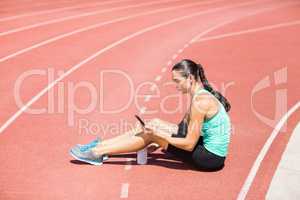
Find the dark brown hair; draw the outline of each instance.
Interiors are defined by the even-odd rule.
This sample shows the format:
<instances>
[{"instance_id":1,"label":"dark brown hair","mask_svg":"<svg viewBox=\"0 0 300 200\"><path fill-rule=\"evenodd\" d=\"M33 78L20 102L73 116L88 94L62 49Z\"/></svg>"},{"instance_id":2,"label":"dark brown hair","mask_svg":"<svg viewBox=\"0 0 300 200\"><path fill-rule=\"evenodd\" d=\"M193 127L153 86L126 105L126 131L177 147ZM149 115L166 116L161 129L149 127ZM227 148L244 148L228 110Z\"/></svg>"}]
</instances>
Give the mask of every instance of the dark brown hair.
<instances>
[{"instance_id":1,"label":"dark brown hair","mask_svg":"<svg viewBox=\"0 0 300 200\"><path fill-rule=\"evenodd\" d=\"M175 70L180 72L183 77L188 78L190 74L191 75L194 76L195 80L199 81L200 80L204 88L212 94L222 103L224 107L227 112L231 109L231 106L228 100L219 92L213 89L211 85L209 83L205 75L204 70L201 64L198 64L190 60L186 59L185 59L173 66L172 71Z\"/></svg>"}]
</instances>

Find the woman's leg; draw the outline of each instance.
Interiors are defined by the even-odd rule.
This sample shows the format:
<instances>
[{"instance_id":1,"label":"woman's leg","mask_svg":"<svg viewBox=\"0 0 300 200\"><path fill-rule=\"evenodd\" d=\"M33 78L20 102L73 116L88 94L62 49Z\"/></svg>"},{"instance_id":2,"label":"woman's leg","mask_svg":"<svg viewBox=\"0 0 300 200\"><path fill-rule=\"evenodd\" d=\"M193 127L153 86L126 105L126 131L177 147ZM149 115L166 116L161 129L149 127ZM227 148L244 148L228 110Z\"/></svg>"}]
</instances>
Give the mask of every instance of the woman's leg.
<instances>
[{"instance_id":1,"label":"woman's leg","mask_svg":"<svg viewBox=\"0 0 300 200\"><path fill-rule=\"evenodd\" d=\"M135 152L139 150L144 148L153 142L157 144L161 147L165 149L167 148L168 144L169 143L165 140L156 136L151 136L144 134L141 128L136 128L138 129L134 129L126 134L105 141L105 140L101 143L97 145L98 146L93 149L92 149L94 153L102 155L105 154L111 155L115 154L126 153ZM168 131L163 130L163 133L168 134L173 134L170 132L166 132ZM155 131L160 131L158 127ZM164 129L166 128L165 126Z\"/></svg>"},{"instance_id":2,"label":"woman's leg","mask_svg":"<svg viewBox=\"0 0 300 200\"><path fill-rule=\"evenodd\" d=\"M170 134L170 135L174 133L177 133L178 129L178 125L176 124L171 123L157 118L151 120L148 122L148 126L149 125L158 130L161 132L168 134Z\"/></svg>"},{"instance_id":3,"label":"woman's leg","mask_svg":"<svg viewBox=\"0 0 300 200\"><path fill-rule=\"evenodd\" d=\"M115 137L107 139L103 139L105 140L101 141L101 145L111 145L116 143L120 141L125 139L126 138L131 137L135 134L141 131L136 128L133 129L125 133Z\"/></svg>"},{"instance_id":4,"label":"woman's leg","mask_svg":"<svg viewBox=\"0 0 300 200\"><path fill-rule=\"evenodd\" d=\"M142 131L141 127L137 124L133 129L121 135L108 139L101 141L100 145L101 144L103 146L108 145L112 145L117 143L120 141L125 140L132 137L136 134L142 132ZM166 134L172 135L171 134L177 131L177 125L158 119L157 120L156 118L149 121L148 124L155 126L156 130L157 130ZM160 144L159 144L160 146L162 145Z\"/></svg>"},{"instance_id":5,"label":"woman's leg","mask_svg":"<svg viewBox=\"0 0 300 200\"><path fill-rule=\"evenodd\" d=\"M100 144L96 147L91 150L97 155L104 155L104 154L108 155L112 155L116 154L125 153L135 152L144 148L151 143L152 143L153 139L148 135L147 135L142 132L139 135L135 136L125 137L120 140L119 140L114 143L107 145L109 144L104 145L100 143Z\"/></svg>"}]
</instances>

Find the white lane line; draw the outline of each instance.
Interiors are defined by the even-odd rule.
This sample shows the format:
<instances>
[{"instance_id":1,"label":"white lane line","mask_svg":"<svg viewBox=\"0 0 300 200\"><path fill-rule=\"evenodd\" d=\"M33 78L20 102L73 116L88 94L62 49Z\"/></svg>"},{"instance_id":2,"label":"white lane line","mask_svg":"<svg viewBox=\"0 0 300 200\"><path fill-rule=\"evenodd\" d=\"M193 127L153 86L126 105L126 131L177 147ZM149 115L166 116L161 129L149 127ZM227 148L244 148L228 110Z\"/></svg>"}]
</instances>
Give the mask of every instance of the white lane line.
<instances>
[{"instance_id":1,"label":"white lane line","mask_svg":"<svg viewBox=\"0 0 300 200\"><path fill-rule=\"evenodd\" d=\"M140 4L136 4L127 6L117 7L108 9L100 10L92 12L88 12L77 15L70 16L56 19L43 22L30 25L14 29L4 32L0 32L0 36L3 36L19 32L32 29L35 28L40 27L51 24L62 22L74 19L101 14L111 12L116 11L143 6L158 4L166 2L179 1L177 0L168 0L164 1L157 1L144 3Z\"/></svg>"},{"instance_id":2,"label":"white lane line","mask_svg":"<svg viewBox=\"0 0 300 200\"><path fill-rule=\"evenodd\" d=\"M281 119L278 123L273 131L267 140L256 159L241 189L237 198L237 200L244 200L250 188L262 162L267 153L271 146L271 145L276 137L279 133L282 127L287 121L290 116L296 111L299 109L300 105L300 101L294 105Z\"/></svg>"},{"instance_id":3,"label":"white lane line","mask_svg":"<svg viewBox=\"0 0 300 200\"><path fill-rule=\"evenodd\" d=\"M34 2L33 1L34 0L32 0L32 4L31 7L28 8L24 7L25 5L24 3L23 6L19 7L19 9L30 9L39 8L43 6L47 6L56 5L64 3L69 3L67 2L58 2L55 4L47 2L42 3L38 3L38 1ZM7 5L8 6L14 6L12 7L5 7L6 5L0 5L1 6L3 7L3 10L2 10L4 13L12 11L14 12L16 8L15 7L16 4L12 4L14 5ZM29 1L28 4L30 3Z\"/></svg>"},{"instance_id":4,"label":"white lane line","mask_svg":"<svg viewBox=\"0 0 300 200\"><path fill-rule=\"evenodd\" d=\"M158 82L161 80L162 76L158 75L157 77L156 75L155 81Z\"/></svg>"},{"instance_id":5,"label":"white lane line","mask_svg":"<svg viewBox=\"0 0 300 200\"><path fill-rule=\"evenodd\" d=\"M128 198L129 188L130 184L128 183L123 183L121 189L120 199L121 198Z\"/></svg>"},{"instance_id":6,"label":"white lane line","mask_svg":"<svg viewBox=\"0 0 300 200\"><path fill-rule=\"evenodd\" d=\"M204 32L203 32L191 40L189 43L192 44L198 41L199 43L201 38L210 32L228 24L232 23L245 17L253 16L261 13L286 7L293 5L297 5L300 3L291 2L293 3L289 3L282 5L274 7L268 8L263 9L259 10L246 14L241 17L236 18L231 20L226 21L215 26L209 29Z\"/></svg>"},{"instance_id":7,"label":"white lane line","mask_svg":"<svg viewBox=\"0 0 300 200\"><path fill-rule=\"evenodd\" d=\"M287 143L283 153L277 166L265 197L266 200L281 199L293 199L298 200L300 196L300 192L297 188L299 187L300 173L299 161L300 155L299 147L300 139L300 123L298 122L292 132L290 138Z\"/></svg>"},{"instance_id":8,"label":"white lane line","mask_svg":"<svg viewBox=\"0 0 300 200\"><path fill-rule=\"evenodd\" d=\"M22 54L30 51L37 48L48 44L59 40L76 34L84 32L104 26L110 24L124 21L142 16L153 14L156 14L162 12L169 11L175 9L192 6L190 5L186 5L184 6L179 6L161 9L154 10L147 12L146 12L139 14L132 15L125 17L118 18L110 21L98 23L93 25L78 29L74 30L74 31L57 36L44 41L36 44L27 48L25 48L7 56L0 58L0 63L8 60ZM201 4L205 3L207 2L203 2ZM219 1L223 1L221 0L216 0Z\"/></svg>"},{"instance_id":9,"label":"white lane line","mask_svg":"<svg viewBox=\"0 0 300 200\"><path fill-rule=\"evenodd\" d=\"M191 40L190 43L192 43L196 40L197 40L207 34L214 30L215 30L228 24L232 22L233 21L235 20L229 20L224 22L223 22L212 27L203 32L202 32Z\"/></svg>"},{"instance_id":10,"label":"white lane line","mask_svg":"<svg viewBox=\"0 0 300 200\"><path fill-rule=\"evenodd\" d=\"M249 29L241 31L229 33L217 35L216 36L206 37L201 39L195 42L197 42L209 41L214 40L221 39L229 37L237 36L246 34L259 32L261 31L272 30L280 28L292 26L296 25L300 25L300 20L296 20L298 21L293 21L285 23L281 23L268 26L265 26L257 28Z\"/></svg>"},{"instance_id":11,"label":"white lane line","mask_svg":"<svg viewBox=\"0 0 300 200\"><path fill-rule=\"evenodd\" d=\"M69 7L65 7L61 8L52 9L41 11L40 11L29 13L18 15L6 17L0 19L0 22L12 20L24 17L36 16L46 14L51 14L57 12L65 11L80 8L92 7L94 6L105 5L114 3L122 1L127 1L125 0L115 0L113 1L101 2L89 4L73 6Z\"/></svg>"},{"instance_id":12,"label":"white lane line","mask_svg":"<svg viewBox=\"0 0 300 200\"><path fill-rule=\"evenodd\" d=\"M0 128L0 134L12 123L26 110L35 102L41 97L45 94L59 82L84 65L99 56L111 49L129 40L145 33L159 28L165 26L181 21L195 17L207 13L214 12L226 9L231 8L239 7L251 4L256 4L253 1L239 4L232 6L227 6L198 12L193 14L180 17L155 25L149 27L134 33L123 38L118 41L111 44L104 48L99 50L99 51L75 65L65 72L63 75L56 79L46 87L30 100L20 109L3 124ZM151 85L154 86L156 85Z\"/></svg>"}]
</instances>

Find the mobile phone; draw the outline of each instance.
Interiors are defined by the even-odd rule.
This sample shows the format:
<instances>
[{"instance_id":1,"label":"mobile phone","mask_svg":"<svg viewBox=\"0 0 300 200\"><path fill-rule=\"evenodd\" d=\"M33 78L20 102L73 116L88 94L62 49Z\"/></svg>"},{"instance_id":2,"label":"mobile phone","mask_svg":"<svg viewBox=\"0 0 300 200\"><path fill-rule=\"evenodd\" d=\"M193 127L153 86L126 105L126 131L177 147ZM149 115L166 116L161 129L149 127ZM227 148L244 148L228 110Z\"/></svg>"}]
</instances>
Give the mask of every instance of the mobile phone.
<instances>
[{"instance_id":1,"label":"mobile phone","mask_svg":"<svg viewBox=\"0 0 300 200\"><path fill-rule=\"evenodd\" d=\"M143 120L137 115L135 115L135 116L139 122L140 122L143 127L145 127L145 124Z\"/></svg>"}]
</instances>

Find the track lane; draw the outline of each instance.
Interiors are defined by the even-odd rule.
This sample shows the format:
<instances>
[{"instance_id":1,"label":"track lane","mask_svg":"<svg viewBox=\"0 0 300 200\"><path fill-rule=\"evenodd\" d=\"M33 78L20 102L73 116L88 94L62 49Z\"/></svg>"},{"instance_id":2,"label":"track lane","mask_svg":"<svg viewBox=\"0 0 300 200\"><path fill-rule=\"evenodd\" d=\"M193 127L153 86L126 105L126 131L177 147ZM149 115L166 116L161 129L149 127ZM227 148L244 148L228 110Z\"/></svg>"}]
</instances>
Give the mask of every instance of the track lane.
<instances>
[{"instance_id":1,"label":"track lane","mask_svg":"<svg viewBox=\"0 0 300 200\"><path fill-rule=\"evenodd\" d=\"M76 19L59 23L55 23L50 25L18 33L0 38L1 42L6 48L3 48L1 53L3 56L0 61L2 62L12 55L15 55L25 49L30 49L34 46L38 46L41 44L54 42L69 36L72 35L90 30L107 24L121 22L125 20L141 16L146 15L151 7L156 8L156 6L161 6L161 9L153 9L153 15L155 10L160 10L167 9L168 7L172 8L172 0L168 1L169 0L163 1L153 1L145 3L139 4L134 5L122 6L117 9L111 8L112 9L99 10L99 14L92 16L88 16L84 17L82 16L84 20L80 21L76 20ZM180 6L180 2L175 2L174 7ZM28 36L33 34L38 36L33 38ZM21 40L22 37L26 37L29 38L25 40ZM11 41L20 41L17 43L11 43Z\"/></svg>"},{"instance_id":2,"label":"track lane","mask_svg":"<svg viewBox=\"0 0 300 200\"><path fill-rule=\"evenodd\" d=\"M23 63L26 59L28 64L20 66L20 67L12 69L11 76L15 76L8 79L3 84L6 89L10 87L9 91L13 91L13 88L18 75L25 71L23 69L28 69L28 65L31 69L33 66L39 66L43 68L50 66L54 69L64 69L60 66L68 66L69 64L63 62L64 59L67 62L75 62L79 59L78 55L72 55L72 57L65 57L67 55L57 54L58 58L52 53L52 57L47 59L46 60L44 56L39 59L36 59L29 65L28 60L31 60L25 55L17 58L20 58L7 63L6 62L7 66L15 65L19 65L16 63L21 61L18 59L25 60L20 62ZM82 58L90 54L87 49L82 52L83 46L81 45L88 45L88 43L75 45L74 41L78 42L82 42L81 38L85 36L81 35L75 35L64 40L60 43L56 43L49 46L38 51L40 55L43 55L40 51L45 51L44 55L46 56L48 51L49 53L49 49L52 45L52 47L60 49L64 47L69 49L70 45L65 45L65 42L71 42L72 45L80 49L79 53L81 54L83 53ZM40 91L41 89L40 85L36 85L37 89L31 86L27 93L26 91L26 96L22 96L25 100L29 98L37 92L33 91ZM2 100L8 103L2 103L3 110L8 110L9 108L8 106L4 106L10 104L14 100L13 93L11 93L11 102L9 99L9 93L6 99ZM139 19L146 23L147 20L151 20L148 22L152 24L152 20L161 21L162 16L158 17L157 16L152 19L149 19L146 17ZM170 12L166 17L170 17L169 14L183 16L181 15L185 13L182 10L180 14L179 11L175 14ZM136 24L133 26L143 26L147 24ZM220 9L212 9L212 13L216 12ZM118 30L118 25L116 23L113 27ZM116 31L110 30L115 34L121 34ZM199 14L209 14L205 11L204 11ZM103 34L109 34L110 36L106 38L112 37L110 32ZM127 29L121 31L129 32L131 31ZM51 50L51 52L60 52L57 50ZM108 42L106 41L98 41L103 43ZM100 33L104 29L99 29ZM96 50L91 49L91 53ZM86 35L90 37L87 31ZM6 77L10 77L9 73ZM5 113L1 116L4 117ZM18 70L21 73L17 73ZM28 56L33 55L32 53ZM126 23L131 23L130 21ZM52 61L50 63L49 59ZM23 66L25 68L20 68ZM39 64L36 63L39 62ZM11 81L11 83L8 82ZM228 7L223 7L226 8ZM89 48L91 47L86 47Z\"/></svg>"},{"instance_id":3,"label":"track lane","mask_svg":"<svg viewBox=\"0 0 300 200\"><path fill-rule=\"evenodd\" d=\"M146 2L142 2L134 0L113 0L115 1L104 2L100 2L92 4L89 6L85 5L79 6L74 6L61 9L56 9L52 12L41 12L40 16L35 15L24 17L20 19L9 20L0 22L1 26L0 32L0 36L8 35L43 26L48 26L46 25L62 22L73 19L79 19L85 16L90 16L94 13L97 14L97 12L101 13L101 10L106 10L119 7L123 7L140 3L148 3Z\"/></svg>"},{"instance_id":4,"label":"track lane","mask_svg":"<svg viewBox=\"0 0 300 200\"><path fill-rule=\"evenodd\" d=\"M1 18L5 18L14 16L18 15L22 15L35 12L43 11L51 9L61 8L72 5L77 2L72 1L66 2L67 6L66 4L65 6L63 2L61 6L59 2L53 3L52 1L51 3L47 2L34 1L30 3L13 5L10 8L8 5L7 9L5 6L3 6ZM81 1L79 1L78 4L79 5L83 3L85 3ZM108 1L110 0L106 0Z\"/></svg>"},{"instance_id":5,"label":"track lane","mask_svg":"<svg viewBox=\"0 0 300 200\"><path fill-rule=\"evenodd\" d=\"M21 14L8 16L0 18L0 22L3 22L15 20L17 19L30 17L44 15L42 14L47 14L59 12L66 11L74 9L82 9L87 7L96 6L100 4L103 4L103 2L97 2L86 4L80 4L74 5L74 1L72 5L73 6L68 6L51 9L42 10L34 12L29 12ZM119 0L113 0L109 1L104 2L106 3L110 3L118 1ZM127 0L123 0L125 1Z\"/></svg>"},{"instance_id":6,"label":"track lane","mask_svg":"<svg viewBox=\"0 0 300 200\"><path fill-rule=\"evenodd\" d=\"M155 14L157 9L157 12L163 12L168 10L168 6L172 9L180 8L180 6L185 6L181 0L175 0L174 3L174 8L172 8L173 3L171 2L174 0L167 0L165 1L154 1L130 6L126 6L114 9L109 9L101 11L94 13L90 16L80 16L85 18L81 22L75 19L71 20L67 20L57 24L55 23L47 26L43 26L36 29L31 29L24 32L20 32L12 35L7 35L0 39L1 43L7 48L4 48L2 53L3 57L1 57L0 62L7 60L6 58L13 54L16 54L24 49L29 48L32 46L36 46L42 43L55 41L74 34L86 31L97 28L110 23L114 23L121 22L125 20L145 15ZM21 40L21 38L27 35L31 35L32 34L37 35L37 38L33 38L29 37L26 41ZM194 5L192 3L197 1L188 1L186 6L192 7ZM20 40L20 42L12 46L11 41L15 40ZM204 2L198 2L198 4L210 4L209 0ZM157 8L153 12L148 10L150 7ZM58 33L57 29L61 30ZM190 5L188 3L191 2Z\"/></svg>"}]
</instances>

